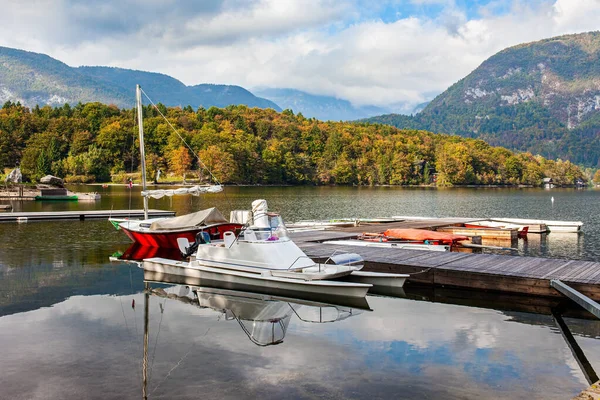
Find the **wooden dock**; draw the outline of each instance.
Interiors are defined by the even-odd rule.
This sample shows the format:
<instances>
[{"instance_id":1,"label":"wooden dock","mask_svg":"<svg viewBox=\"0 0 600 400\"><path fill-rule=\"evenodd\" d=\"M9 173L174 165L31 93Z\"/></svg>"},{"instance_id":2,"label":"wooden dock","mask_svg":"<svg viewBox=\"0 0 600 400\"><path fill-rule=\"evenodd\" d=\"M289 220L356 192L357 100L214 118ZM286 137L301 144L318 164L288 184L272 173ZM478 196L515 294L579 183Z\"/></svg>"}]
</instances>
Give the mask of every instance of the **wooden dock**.
<instances>
[{"instance_id":1,"label":"wooden dock","mask_svg":"<svg viewBox=\"0 0 600 400\"><path fill-rule=\"evenodd\" d=\"M352 238L367 228L373 232L376 227L358 227L319 231L308 231L292 233L291 237L306 254L316 260L323 261L335 252L347 252L358 253L365 259L365 271L374 271L412 274L408 281L420 283L455 287L527 294L537 296L563 296L549 284L551 280L559 280L595 300L600 300L600 263L588 261L486 254L479 254L379 248L369 247L355 247L340 245L332 245L320 242L336 239ZM394 224L385 224L376 229L384 230Z\"/></svg>"},{"instance_id":2,"label":"wooden dock","mask_svg":"<svg viewBox=\"0 0 600 400\"><path fill-rule=\"evenodd\" d=\"M18 222L41 221L72 220L101 219L108 219L109 217L118 218L144 218L144 210L80 210L78 211L35 212L18 212L0 213L0 222ZM149 210L147 214L151 217L170 217L175 215L175 211L153 210Z\"/></svg>"}]
</instances>

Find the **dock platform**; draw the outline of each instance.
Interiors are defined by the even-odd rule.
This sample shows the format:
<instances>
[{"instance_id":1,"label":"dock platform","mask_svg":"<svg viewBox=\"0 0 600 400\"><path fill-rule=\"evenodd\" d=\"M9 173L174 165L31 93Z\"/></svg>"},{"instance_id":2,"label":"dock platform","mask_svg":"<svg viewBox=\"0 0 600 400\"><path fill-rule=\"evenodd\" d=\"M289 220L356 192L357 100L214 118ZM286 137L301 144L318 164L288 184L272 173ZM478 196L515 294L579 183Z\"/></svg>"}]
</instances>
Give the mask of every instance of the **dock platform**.
<instances>
[{"instance_id":1,"label":"dock platform","mask_svg":"<svg viewBox=\"0 0 600 400\"><path fill-rule=\"evenodd\" d=\"M109 217L118 218L144 218L144 210L79 210L77 211L65 211L43 212L16 212L0 213L0 222L17 222L40 221L73 220L100 219L108 219ZM175 215L175 211L155 210L148 210L149 217L170 217Z\"/></svg>"},{"instance_id":2,"label":"dock platform","mask_svg":"<svg viewBox=\"0 0 600 400\"><path fill-rule=\"evenodd\" d=\"M359 231L382 229L364 226L355 228L342 228L331 230L296 232L289 235L309 257L322 262L335 252L350 252L360 254L365 261L364 271L403 273L411 274L407 282L412 282L463 288L478 289L517 293L539 296L559 297L564 296L551 286L551 280L561 280L576 290L595 300L600 300L600 263L589 261L501 255L445 252L367 247L355 247L322 243L327 240L355 238ZM384 224L384 230L392 224Z\"/></svg>"}]
</instances>

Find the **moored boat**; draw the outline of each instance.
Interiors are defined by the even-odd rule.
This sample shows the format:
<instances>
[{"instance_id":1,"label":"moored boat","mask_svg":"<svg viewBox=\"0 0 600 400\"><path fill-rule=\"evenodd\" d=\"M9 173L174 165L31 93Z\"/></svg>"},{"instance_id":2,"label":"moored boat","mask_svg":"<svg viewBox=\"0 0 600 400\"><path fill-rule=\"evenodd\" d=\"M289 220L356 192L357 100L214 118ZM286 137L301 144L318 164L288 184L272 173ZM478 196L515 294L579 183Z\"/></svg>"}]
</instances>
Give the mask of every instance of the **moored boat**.
<instances>
[{"instance_id":1,"label":"moored boat","mask_svg":"<svg viewBox=\"0 0 600 400\"><path fill-rule=\"evenodd\" d=\"M509 218L490 218L491 221L495 221L514 224L519 225L545 225L550 232L554 232L575 233L580 232L584 222L578 221L567 221L547 220L531 219Z\"/></svg>"},{"instance_id":2,"label":"moored boat","mask_svg":"<svg viewBox=\"0 0 600 400\"><path fill-rule=\"evenodd\" d=\"M368 247L391 248L402 249L436 251L450 251L450 245L444 244L430 244L410 242L392 241L378 241L349 239L347 240L330 240L323 243L329 244L349 246Z\"/></svg>"},{"instance_id":3,"label":"moored boat","mask_svg":"<svg viewBox=\"0 0 600 400\"><path fill-rule=\"evenodd\" d=\"M139 130L140 154L140 160L142 175L142 195L144 203L144 220L136 220L109 218L110 222L118 229L122 229L133 242L149 247L178 248L177 239L182 237L192 242L199 232L204 232L216 239L223 239L223 233L227 231L241 230L242 224L232 223L225 219L219 211L213 208L177 217L154 219L148 219L148 197L159 199L165 196L184 195L199 195L203 193L217 193L223 190L221 184L205 186L194 186L190 188L147 190L146 185L146 176L142 103L141 95L142 91L138 84L136 90L137 110Z\"/></svg>"},{"instance_id":4,"label":"moored boat","mask_svg":"<svg viewBox=\"0 0 600 400\"><path fill-rule=\"evenodd\" d=\"M361 257L355 254L334 254L324 263L316 263L303 252L289 237L282 219L278 214L268 212L266 200L257 200L252 203L252 210L248 213L250 219L242 231L237 235L233 232L225 232L222 240L213 240L202 233L198 235L193 245L185 237L178 240L182 253L190 257L190 261L177 261L161 258L144 259L143 269L163 273L191 276L210 281L220 281L233 286L239 285L248 286L271 293L275 291L291 291L326 294L332 296L363 297L372 286L371 284L331 281L349 275L363 267Z\"/></svg>"},{"instance_id":5,"label":"moored boat","mask_svg":"<svg viewBox=\"0 0 600 400\"><path fill-rule=\"evenodd\" d=\"M198 233L205 232L211 239L223 239L223 234L228 231L239 231L244 225L237 223L230 223L215 207L177 217L139 220L117 219L119 220L112 219L116 224L133 242L146 247L155 247L177 249L178 247L177 238L185 238L189 241L194 241Z\"/></svg>"}]
</instances>

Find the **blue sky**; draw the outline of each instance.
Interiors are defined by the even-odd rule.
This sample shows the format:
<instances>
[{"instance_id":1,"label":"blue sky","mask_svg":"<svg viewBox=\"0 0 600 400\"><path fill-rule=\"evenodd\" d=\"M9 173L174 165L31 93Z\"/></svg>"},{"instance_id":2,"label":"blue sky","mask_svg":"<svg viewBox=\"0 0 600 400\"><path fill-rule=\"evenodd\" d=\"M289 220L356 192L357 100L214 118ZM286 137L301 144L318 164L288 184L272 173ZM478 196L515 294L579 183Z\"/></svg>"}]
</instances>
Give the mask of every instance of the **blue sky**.
<instances>
[{"instance_id":1,"label":"blue sky","mask_svg":"<svg viewBox=\"0 0 600 400\"><path fill-rule=\"evenodd\" d=\"M3 11L0 15L0 45L47 54L70 65L104 65L166 73L189 85L204 83L236 84L251 89L257 87L275 87L299 89L313 94L334 96L351 101L355 105L377 105L393 111L406 112L416 105L428 100L471 72L486 59L506 47L556 36L600 29L600 0L387 0L383 1L347 0L41 0L34 2L3 0Z\"/></svg>"}]
</instances>

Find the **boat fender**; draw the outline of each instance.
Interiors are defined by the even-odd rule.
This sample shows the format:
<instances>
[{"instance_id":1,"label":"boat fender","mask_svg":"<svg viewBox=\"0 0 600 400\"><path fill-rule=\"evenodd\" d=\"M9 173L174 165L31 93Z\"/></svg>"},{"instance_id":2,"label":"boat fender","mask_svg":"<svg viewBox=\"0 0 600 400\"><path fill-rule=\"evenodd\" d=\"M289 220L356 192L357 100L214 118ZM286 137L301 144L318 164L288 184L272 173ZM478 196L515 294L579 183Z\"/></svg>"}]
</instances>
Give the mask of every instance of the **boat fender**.
<instances>
[{"instance_id":1,"label":"boat fender","mask_svg":"<svg viewBox=\"0 0 600 400\"><path fill-rule=\"evenodd\" d=\"M358 254L354 253L342 253L344 254L339 254L331 256L330 259L334 264L339 265L361 265L364 263L364 259Z\"/></svg>"}]
</instances>

